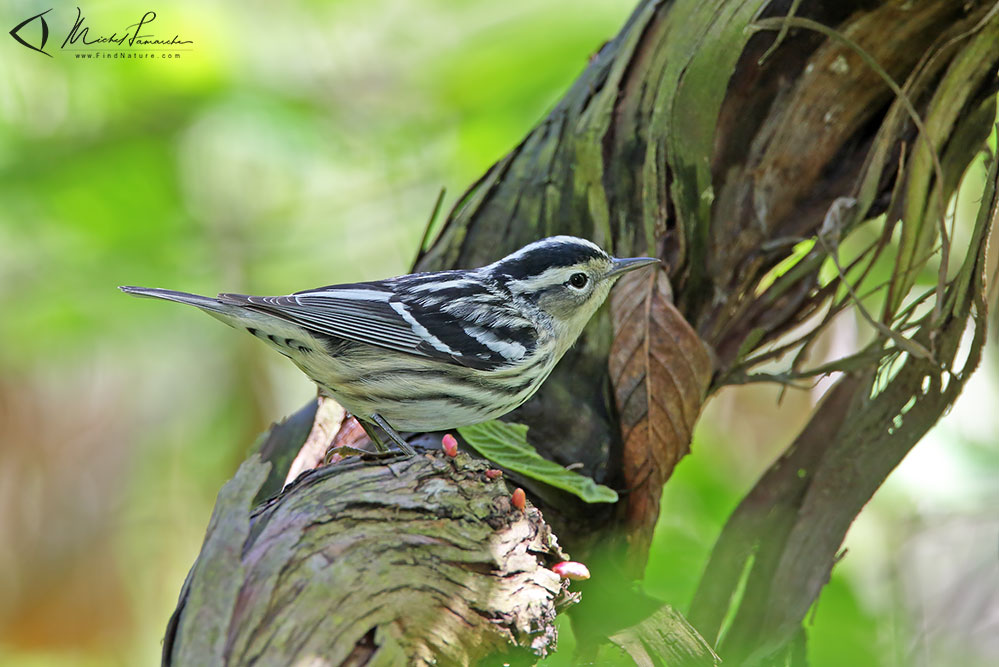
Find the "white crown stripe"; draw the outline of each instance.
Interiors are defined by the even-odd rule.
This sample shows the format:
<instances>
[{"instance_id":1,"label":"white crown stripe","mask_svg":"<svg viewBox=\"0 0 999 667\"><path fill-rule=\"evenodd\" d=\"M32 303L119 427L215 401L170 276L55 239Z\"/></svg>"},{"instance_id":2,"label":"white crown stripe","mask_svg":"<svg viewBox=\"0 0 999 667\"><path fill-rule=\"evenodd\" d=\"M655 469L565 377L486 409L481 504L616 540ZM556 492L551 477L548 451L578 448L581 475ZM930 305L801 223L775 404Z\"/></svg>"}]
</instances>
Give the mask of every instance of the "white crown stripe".
<instances>
[{"instance_id":1,"label":"white crown stripe","mask_svg":"<svg viewBox=\"0 0 999 667\"><path fill-rule=\"evenodd\" d=\"M497 261L496 263L502 262L519 258L530 252L537 250L541 248L564 245L580 245L588 247L598 252L603 253L601 248L588 240L570 236L562 235L543 239L525 246L513 253Z\"/></svg>"}]
</instances>

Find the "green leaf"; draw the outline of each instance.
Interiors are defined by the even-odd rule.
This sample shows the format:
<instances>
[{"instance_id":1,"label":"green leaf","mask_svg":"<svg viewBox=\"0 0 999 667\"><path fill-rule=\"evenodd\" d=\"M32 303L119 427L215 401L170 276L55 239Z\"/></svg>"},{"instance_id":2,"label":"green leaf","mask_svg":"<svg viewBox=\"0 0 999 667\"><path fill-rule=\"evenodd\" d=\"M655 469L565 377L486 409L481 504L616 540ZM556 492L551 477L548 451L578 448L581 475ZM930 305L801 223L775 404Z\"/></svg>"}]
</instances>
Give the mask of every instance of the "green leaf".
<instances>
[{"instance_id":1,"label":"green leaf","mask_svg":"<svg viewBox=\"0 0 999 667\"><path fill-rule=\"evenodd\" d=\"M480 454L498 465L549 485L572 493L588 503L605 502L617 502L618 494L608 487L596 483L589 477L578 474L540 456L528 442L526 436L528 429L526 425L494 420L457 429L464 440Z\"/></svg>"}]
</instances>

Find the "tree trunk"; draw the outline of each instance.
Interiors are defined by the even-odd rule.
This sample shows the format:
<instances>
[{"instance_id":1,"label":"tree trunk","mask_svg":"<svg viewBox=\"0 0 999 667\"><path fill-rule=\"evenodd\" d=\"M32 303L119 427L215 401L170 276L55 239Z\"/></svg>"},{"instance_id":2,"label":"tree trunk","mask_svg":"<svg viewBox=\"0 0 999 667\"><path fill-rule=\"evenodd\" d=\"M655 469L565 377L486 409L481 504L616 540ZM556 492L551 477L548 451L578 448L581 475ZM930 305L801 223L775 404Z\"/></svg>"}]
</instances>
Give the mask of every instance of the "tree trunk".
<instances>
[{"instance_id":1,"label":"tree trunk","mask_svg":"<svg viewBox=\"0 0 999 667\"><path fill-rule=\"evenodd\" d=\"M515 509L503 483L485 476L486 465L461 455L453 459L441 454L388 463L342 462L303 475L279 497L258 505L248 517L249 505L270 467L251 457L221 492L201 557L191 575L181 602L189 611L177 617L172 643L164 649L175 664L291 664L306 657L323 658L321 664L403 664L409 663L470 664L512 646L543 655L555 642L554 616L573 599L562 579L545 566L563 559L558 545L536 509Z\"/></svg>"},{"instance_id":2,"label":"tree trunk","mask_svg":"<svg viewBox=\"0 0 999 667\"><path fill-rule=\"evenodd\" d=\"M665 261L665 273L649 282L623 281L611 299L620 306L602 310L535 397L507 419L526 424L537 451L626 493L616 506L594 504L507 472L544 512L511 510L508 487L484 477L485 464L437 454L387 466L345 462L320 468L250 512L251 501L265 481L262 464L250 461L222 492L202 554L189 577L167 636L164 663L285 664L299 659L334 665L416 661L467 664L497 650L542 655L554 645L553 616L572 599L549 567L563 557L551 534L594 573L573 613L581 638L614 645L637 660L659 658L671 640L686 648L670 662L714 663L712 649L661 603L632 593L627 581L641 576L662 486L689 445L690 427L706 394L726 384L842 374L805 429L734 513L711 558L690 614L694 624L713 646L748 564L748 580L719 653L737 664L794 658L802 619L826 580L849 524L884 479L956 397L978 360L984 329L983 252L996 210L995 188L988 188L970 248L951 248L942 212L994 122L999 13L987 2L678 0L641 2L618 36L603 46L552 113L459 199L432 245L421 250L417 270L482 265L544 235L572 234L592 239L620 256L653 253ZM875 334L874 343L852 356L809 369L809 345L839 311L856 307L860 285L884 296L881 313L862 312ZM266 489L276 492L306 434L293 419L272 432L261 448L274 465ZM916 275L933 260L941 265L936 286L920 298L926 313L908 306ZM874 240L860 253L841 256L839 243L863 227ZM865 282L875 259L890 256L895 270L882 285ZM754 372L756 365L792 352L793 359L779 375ZM632 356L655 345L682 351L666 361ZM957 342L968 327L973 331L972 353L957 363ZM819 280L822 266L836 266L837 278ZM650 618L669 641L652 640ZM606 603L627 609L609 621ZM632 319L647 314L637 337Z\"/></svg>"}]
</instances>

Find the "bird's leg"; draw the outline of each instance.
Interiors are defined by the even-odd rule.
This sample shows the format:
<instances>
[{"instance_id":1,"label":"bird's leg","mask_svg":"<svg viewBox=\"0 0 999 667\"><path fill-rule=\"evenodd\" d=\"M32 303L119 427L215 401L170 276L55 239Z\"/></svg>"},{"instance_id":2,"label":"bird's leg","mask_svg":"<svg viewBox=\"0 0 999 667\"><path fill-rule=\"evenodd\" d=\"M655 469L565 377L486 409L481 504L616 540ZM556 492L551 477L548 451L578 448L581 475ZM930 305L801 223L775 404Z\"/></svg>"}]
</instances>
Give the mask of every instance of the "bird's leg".
<instances>
[{"instance_id":1,"label":"bird's leg","mask_svg":"<svg viewBox=\"0 0 999 667\"><path fill-rule=\"evenodd\" d=\"M389 452L388 448L382 441L373 425L364 420L358 419L358 421L376 448L379 454L384 454Z\"/></svg>"},{"instance_id":2,"label":"bird's leg","mask_svg":"<svg viewBox=\"0 0 999 667\"><path fill-rule=\"evenodd\" d=\"M411 457L417 453L386 420L377 413L371 414L371 420L384 430L391 440L395 442L406 456ZM376 446L384 447L384 443L376 443Z\"/></svg>"}]
</instances>

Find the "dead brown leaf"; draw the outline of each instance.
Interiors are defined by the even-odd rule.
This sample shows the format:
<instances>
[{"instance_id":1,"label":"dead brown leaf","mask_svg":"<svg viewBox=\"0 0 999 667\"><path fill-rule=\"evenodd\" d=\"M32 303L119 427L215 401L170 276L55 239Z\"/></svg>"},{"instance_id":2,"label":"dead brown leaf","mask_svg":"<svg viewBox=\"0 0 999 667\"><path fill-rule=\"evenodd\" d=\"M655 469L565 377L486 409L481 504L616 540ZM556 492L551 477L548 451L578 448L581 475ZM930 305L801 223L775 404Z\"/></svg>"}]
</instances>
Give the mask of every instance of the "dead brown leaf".
<instances>
[{"instance_id":1,"label":"dead brown leaf","mask_svg":"<svg viewBox=\"0 0 999 667\"><path fill-rule=\"evenodd\" d=\"M628 543L628 558L639 574L644 567L651 538L658 516L662 488L678 461L688 452L694 425L704 400L713 371L711 356L706 346L672 303L672 291L665 271L660 268L652 272L635 273L624 276L612 292L610 305L614 329L614 338L609 358L609 367L624 446L622 461L624 480L629 493L623 501Z\"/></svg>"}]
</instances>

